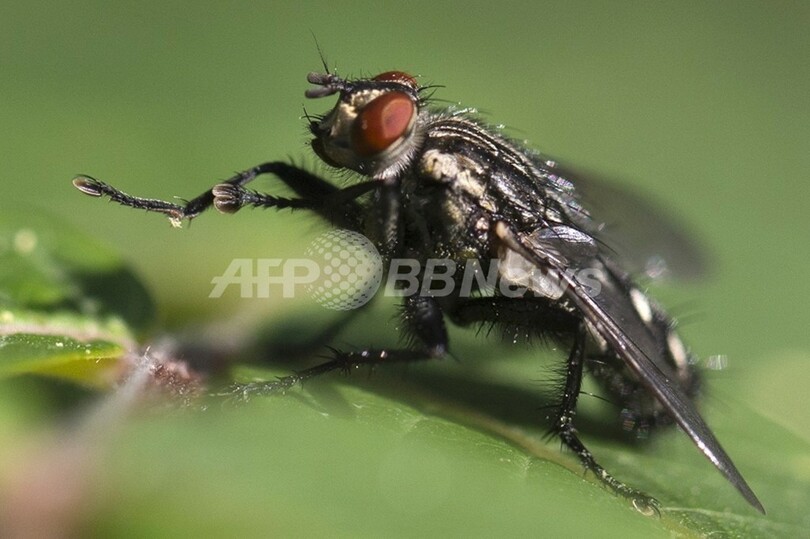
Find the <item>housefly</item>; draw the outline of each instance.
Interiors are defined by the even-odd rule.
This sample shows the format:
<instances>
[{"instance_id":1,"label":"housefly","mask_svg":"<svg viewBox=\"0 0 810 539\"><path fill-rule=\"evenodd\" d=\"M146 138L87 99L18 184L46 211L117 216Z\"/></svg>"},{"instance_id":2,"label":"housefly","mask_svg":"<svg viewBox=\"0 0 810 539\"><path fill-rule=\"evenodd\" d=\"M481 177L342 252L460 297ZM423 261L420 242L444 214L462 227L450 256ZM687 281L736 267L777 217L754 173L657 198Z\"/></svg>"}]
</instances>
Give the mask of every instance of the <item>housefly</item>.
<instances>
[{"instance_id":1,"label":"housefly","mask_svg":"<svg viewBox=\"0 0 810 539\"><path fill-rule=\"evenodd\" d=\"M334 351L329 361L299 373L249 389L271 393L328 371L365 365L440 358L449 354L445 318L458 325L499 324L512 334L539 335L568 349L561 392L552 420L554 433L606 487L630 499L641 511L657 513L657 502L614 478L597 462L581 440L573 423L584 372L590 373L610 399L621 404L624 428L641 431L675 422L753 507L765 510L694 406L699 384L695 359L676 332L672 318L632 281L629 268L616 256L601 222L592 216L579 193L577 177L483 123L470 111L434 108L427 88L406 72L388 71L370 78L344 79L328 71L308 74L307 98L338 97L335 106L323 116L307 116L314 153L335 170L353 172L357 180L342 189L313 173L283 161L267 162L241 172L184 204L134 197L86 175L73 179L74 186L88 195L107 197L123 205L163 213L176 225L213 207L226 214L246 207L309 210L336 226L366 235L386 260L409 259L424 263L437 259L450 260L459 268L475 263L477 271L495 275L508 286L486 291L479 285L469 294L460 294L458 285L450 294L414 293L403 298L403 324L412 345L399 349L365 349L358 351ZM262 175L272 174L296 194L291 199L246 189L245 185Z\"/></svg>"}]
</instances>

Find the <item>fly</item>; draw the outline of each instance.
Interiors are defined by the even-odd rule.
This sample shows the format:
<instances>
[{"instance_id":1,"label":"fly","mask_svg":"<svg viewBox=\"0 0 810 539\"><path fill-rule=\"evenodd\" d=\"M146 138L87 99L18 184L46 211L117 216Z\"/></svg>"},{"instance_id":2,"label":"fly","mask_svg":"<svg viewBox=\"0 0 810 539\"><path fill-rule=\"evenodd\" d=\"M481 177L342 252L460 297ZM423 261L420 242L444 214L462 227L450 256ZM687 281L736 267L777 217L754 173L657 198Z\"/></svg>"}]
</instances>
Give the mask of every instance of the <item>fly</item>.
<instances>
[{"instance_id":1,"label":"fly","mask_svg":"<svg viewBox=\"0 0 810 539\"><path fill-rule=\"evenodd\" d=\"M449 354L445 319L462 326L497 323L511 332L543 336L569 349L563 387L552 421L554 431L600 481L616 493L630 499L639 510L656 514L658 502L612 477L596 460L580 439L573 422L584 372L590 373L609 397L622 405L622 424L630 430L645 431L674 421L753 507L764 513L763 507L694 406L700 383L694 357L675 331L673 319L638 287L607 245L607 237L581 200L577 177L484 124L470 113L431 107L427 89L405 72L389 71L370 78L347 79L328 72L308 74L307 98L337 97L337 104L323 116L307 117L314 152L329 166L354 173L358 180L343 189L304 169L282 161L267 162L241 172L184 204L134 197L89 176L79 176L72 181L77 188L90 196L105 196L126 206L164 213L175 227L213 207L226 214L248 207L308 210L336 226L365 234L386 260L409 259L423 263L435 259L448 259L461 268L473 262L485 271L493 270L512 292L475 290L467 295L454 291L444 296L412 294L403 298L403 326L415 344L407 348L336 351L328 362L276 381L248 386L244 391L269 392L282 390L325 372L363 365L438 359ZM292 199L246 189L245 185L264 174L272 174L296 194ZM528 279L518 274L528 267L546 277Z\"/></svg>"}]
</instances>

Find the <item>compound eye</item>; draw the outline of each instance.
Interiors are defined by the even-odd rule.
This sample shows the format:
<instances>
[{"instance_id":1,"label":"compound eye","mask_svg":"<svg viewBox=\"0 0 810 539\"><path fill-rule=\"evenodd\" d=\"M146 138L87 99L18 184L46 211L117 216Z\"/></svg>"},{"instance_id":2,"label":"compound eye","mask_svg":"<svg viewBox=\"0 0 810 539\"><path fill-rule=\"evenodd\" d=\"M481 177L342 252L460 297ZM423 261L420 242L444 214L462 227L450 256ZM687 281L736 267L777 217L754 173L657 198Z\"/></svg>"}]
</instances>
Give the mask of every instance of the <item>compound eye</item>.
<instances>
[{"instance_id":1,"label":"compound eye","mask_svg":"<svg viewBox=\"0 0 810 539\"><path fill-rule=\"evenodd\" d=\"M380 82L394 82L408 86L414 90L419 90L419 85L415 78L409 74L401 71L389 71L376 75L372 80Z\"/></svg>"},{"instance_id":2,"label":"compound eye","mask_svg":"<svg viewBox=\"0 0 810 539\"><path fill-rule=\"evenodd\" d=\"M375 155L385 150L404 135L410 126L415 114L415 105L409 96L403 92L392 91L374 99L359 112L352 129L352 146L356 154L363 157Z\"/></svg>"}]
</instances>

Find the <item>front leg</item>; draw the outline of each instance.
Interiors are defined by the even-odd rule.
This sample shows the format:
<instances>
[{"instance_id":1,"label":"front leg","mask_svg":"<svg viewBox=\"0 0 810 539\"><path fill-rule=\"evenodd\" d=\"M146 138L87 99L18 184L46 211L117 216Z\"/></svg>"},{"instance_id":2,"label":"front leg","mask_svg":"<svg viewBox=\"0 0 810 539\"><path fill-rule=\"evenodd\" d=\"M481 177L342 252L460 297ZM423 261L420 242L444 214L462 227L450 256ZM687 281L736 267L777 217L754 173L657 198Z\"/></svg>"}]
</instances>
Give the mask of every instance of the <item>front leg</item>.
<instances>
[{"instance_id":1,"label":"front leg","mask_svg":"<svg viewBox=\"0 0 810 539\"><path fill-rule=\"evenodd\" d=\"M340 202L342 211L339 215L359 215L360 211L353 199L374 188L373 182L366 182L365 187L352 186L342 190L316 175L286 162L277 161L261 164L241 172L217 185L222 188L242 189L246 184L263 174L273 174L298 195L301 199L288 199L276 198L279 202L278 207L297 207L316 210L324 207L334 214L334 204L328 204L324 202L334 197ZM181 204L155 199L136 197L119 190L104 182L85 175L79 175L73 181L74 186L86 194L96 197L105 196L122 205L162 213L168 216L173 226L180 226L183 219L192 219L212 207L217 200L212 188L191 200ZM224 197L218 206L221 211L234 211L233 206L228 205ZM352 223L337 223L349 227Z\"/></svg>"},{"instance_id":2,"label":"front leg","mask_svg":"<svg viewBox=\"0 0 810 539\"><path fill-rule=\"evenodd\" d=\"M180 226L183 219L191 219L210 208L214 202L214 195L210 189L184 204L178 204L158 199L135 197L117 189L104 182L86 175L80 175L73 179L73 185L85 194L96 197L106 196L113 201L125 206L157 212L167 215L174 226ZM240 186L248 183L261 174L273 172L278 164L277 162L263 164L241 172L223 182L235 186Z\"/></svg>"},{"instance_id":3,"label":"front leg","mask_svg":"<svg viewBox=\"0 0 810 539\"><path fill-rule=\"evenodd\" d=\"M399 178L395 178L382 181L382 186L379 191L380 201L375 205L376 213L375 218L377 230L380 235L379 242L382 248L381 253L384 259L393 258L400 250L403 231L400 225L401 209L401 192Z\"/></svg>"},{"instance_id":4,"label":"front leg","mask_svg":"<svg viewBox=\"0 0 810 539\"><path fill-rule=\"evenodd\" d=\"M225 183L216 185L211 191L214 197L213 203L215 208L222 213L235 213L245 207L288 209L294 210L303 209L312 211L333 224L342 228L357 230L361 228L360 210L355 200L361 196L377 188L379 184L374 181L367 181L321 195L297 198L285 198L246 189L242 186Z\"/></svg>"}]
</instances>

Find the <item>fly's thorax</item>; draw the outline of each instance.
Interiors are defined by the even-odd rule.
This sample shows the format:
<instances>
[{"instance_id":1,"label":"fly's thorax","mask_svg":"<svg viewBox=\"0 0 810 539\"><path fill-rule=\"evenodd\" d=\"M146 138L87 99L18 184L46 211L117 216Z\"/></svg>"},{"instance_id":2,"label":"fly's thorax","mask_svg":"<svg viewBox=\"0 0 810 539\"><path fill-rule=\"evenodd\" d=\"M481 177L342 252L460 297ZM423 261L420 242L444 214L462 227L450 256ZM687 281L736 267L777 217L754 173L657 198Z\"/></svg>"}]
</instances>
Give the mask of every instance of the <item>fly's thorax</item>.
<instances>
[{"instance_id":1,"label":"fly's thorax","mask_svg":"<svg viewBox=\"0 0 810 539\"><path fill-rule=\"evenodd\" d=\"M445 151L439 148L431 147L425 147L417 162L419 177L428 181L444 185L458 197L463 198L484 210L494 214L497 210L496 200L489 194L487 189L488 179L486 167L480 162L463 154Z\"/></svg>"},{"instance_id":2,"label":"fly's thorax","mask_svg":"<svg viewBox=\"0 0 810 539\"><path fill-rule=\"evenodd\" d=\"M383 180L397 176L409 166L420 145L423 120L422 102L419 96L419 87L414 78L402 72L386 72L369 79L347 81L332 75L311 75L309 81L324 87L307 92L308 97L319 97L339 92L339 100L331 111L310 123L310 129L315 137L312 146L317 155L328 164L340 168L346 168L370 177Z\"/></svg>"}]
</instances>

